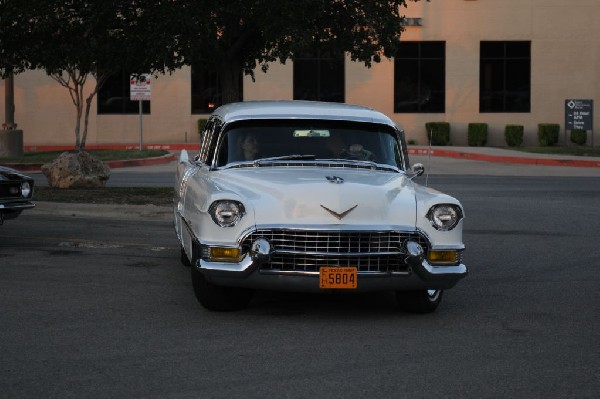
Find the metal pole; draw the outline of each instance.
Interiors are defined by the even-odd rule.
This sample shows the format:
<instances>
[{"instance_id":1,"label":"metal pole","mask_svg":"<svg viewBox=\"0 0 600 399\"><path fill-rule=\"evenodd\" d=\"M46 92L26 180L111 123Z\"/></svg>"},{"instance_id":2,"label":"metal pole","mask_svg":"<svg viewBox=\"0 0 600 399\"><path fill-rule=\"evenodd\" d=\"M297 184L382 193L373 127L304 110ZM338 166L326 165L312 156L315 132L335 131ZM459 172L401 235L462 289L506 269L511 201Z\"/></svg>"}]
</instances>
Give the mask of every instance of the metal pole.
<instances>
[{"instance_id":1,"label":"metal pole","mask_svg":"<svg viewBox=\"0 0 600 399\"><path fill-rule=\"evenodd\" d=\"M142 151L143 147L143 119L142 104L142 100L139 100L139 136L140 134L139 143L139 150Z\"/></svg>"}]
</instances>

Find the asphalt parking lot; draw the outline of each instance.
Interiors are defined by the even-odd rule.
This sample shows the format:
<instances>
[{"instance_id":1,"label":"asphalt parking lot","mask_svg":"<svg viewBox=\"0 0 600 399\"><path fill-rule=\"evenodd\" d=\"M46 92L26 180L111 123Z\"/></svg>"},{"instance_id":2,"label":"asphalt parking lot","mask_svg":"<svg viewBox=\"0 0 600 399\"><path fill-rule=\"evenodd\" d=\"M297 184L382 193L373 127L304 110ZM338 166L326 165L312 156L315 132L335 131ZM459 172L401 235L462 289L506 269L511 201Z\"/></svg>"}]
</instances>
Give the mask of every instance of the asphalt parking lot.
<instances>
[{"instance_id":1,"label":"asphalt parking lot","mask_svg":"<svg viewBox=\"0 0 600 399\"><path fill-rule=\"evenodd\" d=\"M172 227L169 208L97 206L44 203L0 228L0 295L3 303L0 318L0 391L4 397L145 397L240 397L249 398L280 397L494 397L595 398L600 389L598 341L600 302L596 265L600 264L599 234L592 217L600 194L600 177L596 169L561 167L561 174L547 166L519 166L437 157L412 158L429 166L428 184L458 197L465 205L465 259L471 274L447 294L436 314L419 316L398 312L390 295L312 295L260 292L247 310L233 313L210 313L197 304L191 288L188 270L179 264L179 251ZM116 181L143 178L172 181L173 164L114 170Z\"/></svg>"}]
</instances>

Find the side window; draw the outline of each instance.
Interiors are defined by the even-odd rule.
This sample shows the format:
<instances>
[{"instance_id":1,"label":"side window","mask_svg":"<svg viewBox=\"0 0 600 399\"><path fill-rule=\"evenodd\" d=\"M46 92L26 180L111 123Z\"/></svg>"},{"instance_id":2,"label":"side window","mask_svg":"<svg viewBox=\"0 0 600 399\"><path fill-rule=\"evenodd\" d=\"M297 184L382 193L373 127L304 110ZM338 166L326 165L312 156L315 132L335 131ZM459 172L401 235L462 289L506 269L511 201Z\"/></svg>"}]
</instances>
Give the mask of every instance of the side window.
<instances>
[{"instance_id":1,"label":"side window","mask_svg":"<svg viewBox=\"0 0 600 399\"><path fill-rule=\"evenodd\" d=\"M394 61L394 113L445 113L445 42L429 41L423 42L401 42Z\"/></svg>"},{"instance_id":2,"label":"side window","mask_svg":"<svg viewBox=\"0 0 600 399\"><path fill-rule=\"evenodd\" d=\"M531 41L481 41L480 46L480 113L529 113L531 108Z\"/></svg>"},{"instance_id":3,"label":"side window","mask_svg":"<svg viewBox=\"0 0 600 399\"><path fill-rule=\"evenodd\" d=\"M200 142L199 160L205 163L207 156L207 151L208 145L207 143L210 138L214 123L213 119L209 119L201 133Z\"/></svg>"},{"instance_id":4,"label":"side window","mask_svg":"<svg viewBox=\"0 0 600 399\"><path fill-rule=\"evenodd\" d=\"M218 70L202 66L202 64L194 64L191 68L191 110L192 114L210 114L217 108L223 104L223 90L220 81L220 74ZM238 97L243 100L243 73L240 72L238 86Z\"/></svg>"},{"instance_id":5,"label":"side window","mask_svg":"<svg viewBox=\"0 0 600 399\"><path fill-rule=\"evenodd\" d=\"M202 157L207 165L212 166L217 144L218 138L222 125L218 119L214 119L211 124L210 129L207 129L203 139L203 145L202 143L204 157Z\"/></svg>"}]
</instances>

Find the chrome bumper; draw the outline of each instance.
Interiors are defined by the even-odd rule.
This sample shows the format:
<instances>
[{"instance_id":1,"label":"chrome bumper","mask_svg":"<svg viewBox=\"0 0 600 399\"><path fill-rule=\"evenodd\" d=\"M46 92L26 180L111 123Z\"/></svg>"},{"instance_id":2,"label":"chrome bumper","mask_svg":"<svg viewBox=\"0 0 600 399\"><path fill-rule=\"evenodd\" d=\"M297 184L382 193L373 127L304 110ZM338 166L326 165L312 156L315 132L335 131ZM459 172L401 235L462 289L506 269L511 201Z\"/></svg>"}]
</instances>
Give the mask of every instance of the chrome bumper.
<instances>
[{"instance_id":1,"label":"chrome bumper","mask_svg":"<svg viewBox=\"0 0 600 399\"><path fill-rule=\"evenodd\" d=\"M224 263L199 260L194 266L213 283L219 285L261 289L300 291L312 292L322 291L319 287L319 272L292 271L261 271L260 267L264 260L246 256L240 263ZM467 267L463 264L448 266L433 266L424 260L420 263L412 266L407 272L384 273L376 272L358 272L358 286L357 291L376 291L422 289L450 289L461 279L468 274Z\"/></svg>"}]
</instances>

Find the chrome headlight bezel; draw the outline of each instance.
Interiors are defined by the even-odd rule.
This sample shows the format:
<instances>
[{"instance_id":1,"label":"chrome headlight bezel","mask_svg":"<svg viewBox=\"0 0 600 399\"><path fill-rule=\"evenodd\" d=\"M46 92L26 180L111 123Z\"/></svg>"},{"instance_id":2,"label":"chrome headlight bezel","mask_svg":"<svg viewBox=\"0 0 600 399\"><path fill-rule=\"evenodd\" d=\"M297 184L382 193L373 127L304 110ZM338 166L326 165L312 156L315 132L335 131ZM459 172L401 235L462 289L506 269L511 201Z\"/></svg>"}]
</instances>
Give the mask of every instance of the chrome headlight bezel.
<instances>
[{"instance_id":1,"label":"chrome headlight bezel","mask_svg":"<svg viewBox=\"0 0 600 399\"><path fill-rule=\"evenodd\" d=\"M430 208L426 216L434 228L439 231L449 231L455 228L463 217L463 212L461 207L455 204L437 204Z\"/></svg>"},{"instance_id":2,"label":"chrome headlight bezel","mask_svg":"<svg viewBox=\"0 0 600 399\"><path fill-rule=\"evenodd\" d=\"M209 213L216 224L221 227L233 227L242 219L245 214L245 207L241 202L233 200L218 200L213 202L209 208Z\"/></svg>"}]
</instances>

